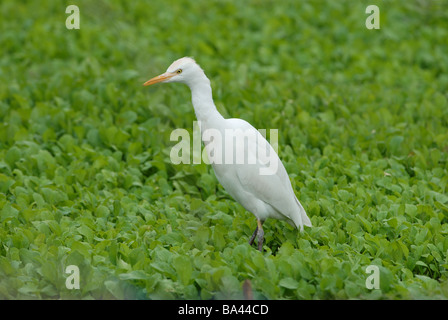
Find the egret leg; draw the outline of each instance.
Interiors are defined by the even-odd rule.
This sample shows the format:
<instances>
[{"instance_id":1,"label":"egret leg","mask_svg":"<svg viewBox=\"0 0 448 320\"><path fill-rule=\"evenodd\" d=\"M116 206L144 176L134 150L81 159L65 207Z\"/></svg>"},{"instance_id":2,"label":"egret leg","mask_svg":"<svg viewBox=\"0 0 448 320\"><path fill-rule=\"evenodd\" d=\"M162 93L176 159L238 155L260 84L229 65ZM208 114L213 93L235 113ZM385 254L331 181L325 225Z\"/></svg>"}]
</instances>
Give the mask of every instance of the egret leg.
<instances>
[{"instance_id":1,"label":"egret leg","mask_svg":"<svg viewBox=\"0 0 448 320\"><path fill-rule=\"evenodd\" d=\"M264 235L264 231L262 227L263 222L261 220L257 219L257 232L258 249L261 253L263 250L263 245Z\"/></svg>"},{"instance_id":2,"label":"egret leg","mask_svg":"<svg viewBox=\"0 0 448 320\"><path fill-rule=\"evenodd\" d=\"M249 241L249 245L252 245L256 236L258 232L258 226L257 226L254 232Z\"/></svg>"}]
</instances>

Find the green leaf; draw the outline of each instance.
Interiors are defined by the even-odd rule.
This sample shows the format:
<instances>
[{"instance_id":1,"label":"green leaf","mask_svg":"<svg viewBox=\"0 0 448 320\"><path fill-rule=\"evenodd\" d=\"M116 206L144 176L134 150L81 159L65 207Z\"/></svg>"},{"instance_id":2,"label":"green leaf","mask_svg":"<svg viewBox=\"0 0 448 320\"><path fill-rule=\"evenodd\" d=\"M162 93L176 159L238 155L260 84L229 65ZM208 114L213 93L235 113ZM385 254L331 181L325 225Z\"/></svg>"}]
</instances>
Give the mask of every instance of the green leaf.
<instances>
[{"instance_id":1,"label":"green leaf","mask_svg":"<svg viewBox=\"0 0 448 320\"><path fill-rule=\"evenodd\" d=\"M293 290L298 288L299 286L299 284L295 279L288 277L280 280L279 285L280 286L289 289L293 289Z\"/></svg>"},{"instance_id":2,"label":"green leaf","mask_svg":"<svg viewBox=\"0 0 448 320\"><path fill-rule=\"evenodd\" d=\"M7 176L0 173L0 192L5 193L7 193L10 187L15 183L14 179L12 179Z\"/></svg>"},{"instance_id":3,"label":"green leaf","mask_svg":"<svg viewBox=\"0 0 448 320\"><path fill-rule=\"evenodd\" d=\"M2 221L13 218L17 218L18 216L19 210L15 209L10 203L6 203L8 204L4 205L0 212L0 221Z\"/></svg>"},{"instance_id":4,"label":"green leaf","mask_svg":"<svg viewBox=\"0 0 448 320\"><path fill-rule=\"evenodd\" d=\"M120 283L118 280L108 280L104 282L104 285L109 292L117 299L122 300L126 297L124 297L124 292Z\"/></svg>"},{"instance_id":5,"label":"green leaf","mask_svg":"<svg viewBox=\"0 0 448 320\"><path fill-rule=\"evenodd\" d=\"M194 242L196 247L200 249L204 248L209 239L210 230L208 227L202 226L198 228L194 237Z\"/></svg>"},{"instance_id":6,"label":"green leaf","mask_svg":"<svg viewBox=\"0 0 448 320\"><path fill-rule=\"evenodd\" d=\"M178 278L183 285L187 285L190 282L192 274L192 265L189 258L185 256L178 256L173 259L173 265L176 271Z\"/></svg>"},{"instance_id":7,"label":"green leaf","mask_svg":"<svg viewBox=\"0 0 448 320\"><path fill-rule=\"evenodd\" d=\"M402 142L403 144L404 138L403 136L395 136L391 138L389 142L389 146L391 154L395 154L399 153Z\"/></svg>"},{"instance_id":8,"label":"green leaf","mask_svg":"<svg viewBox=\"0 0 448 320\"><path fill-rule=\"evenodd\" d=\"M14 146L7 151L5 156L5 160L11 168L15 168L16 166L16 164L22 156L22 152L21 151L18 147Z\"/></svg>"},{"instance_id":9,"label":"green leaf","mask_svg":"<svg viewBox=\"0 0 448 320\"><path fill-rule=\"evenodd\" d=\"M428 268L428 265L422 261L418 260L420 261L418 261L414 264Z\"/></svg>"},{"instance_id":10,"label":"green leaf","mask_svg":"<svg viewBox=\"0 0 448 320\"><path fill-rule=\"evenodd\" d=\"M132 271L127 273L123 273L119 275L119 278L122 280L144 280L149 279L149 275L144 272L145 271L139 270L134 270Z\"/></svg>"}]
</instances>

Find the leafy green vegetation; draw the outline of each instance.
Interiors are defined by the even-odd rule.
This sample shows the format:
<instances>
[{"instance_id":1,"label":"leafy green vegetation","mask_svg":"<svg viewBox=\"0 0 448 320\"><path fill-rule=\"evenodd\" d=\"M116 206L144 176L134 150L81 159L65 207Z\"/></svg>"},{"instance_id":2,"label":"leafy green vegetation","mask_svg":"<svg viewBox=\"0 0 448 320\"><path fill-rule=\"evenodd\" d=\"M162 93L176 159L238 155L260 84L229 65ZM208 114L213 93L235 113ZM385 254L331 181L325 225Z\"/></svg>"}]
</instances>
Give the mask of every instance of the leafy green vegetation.
<instances>
[{"instance_id":1,"label":"leafy green vegetation","mask_svg":"<svg viewBox=\"0 0 448 320\"><path fill-rule=\"evenodd\" d=\"M67 3L52 1L1 1L0 24L0 220L0 298L189 299L242 298L242 283L249 278L256 299L412 299L448 297L448 32L448 13L446 1L179 1L77 1L81 18L79 31L65 28ZM211 80L217 107L227 117L241 117L261 129L279 129L279 152L298 196L315 226L300 233L284 222L273 220L265 222L265 245L263 254L246 243L256 226L255 217L232 200L217 182L212 170L208 165L173 165L169 158L171 148L170 133L178 127L191 131L194 117L188 88L177 84L142 88L142 82L164 71L172 61L183 56L194 56ZM381 30L366 30L366 6L377 3L381 11ZM380 289L366 289L367 267L374 264L380 269ZM68 290L65 283L69 264L80 269L80 289Z\"/></svg>"}]
</instances>

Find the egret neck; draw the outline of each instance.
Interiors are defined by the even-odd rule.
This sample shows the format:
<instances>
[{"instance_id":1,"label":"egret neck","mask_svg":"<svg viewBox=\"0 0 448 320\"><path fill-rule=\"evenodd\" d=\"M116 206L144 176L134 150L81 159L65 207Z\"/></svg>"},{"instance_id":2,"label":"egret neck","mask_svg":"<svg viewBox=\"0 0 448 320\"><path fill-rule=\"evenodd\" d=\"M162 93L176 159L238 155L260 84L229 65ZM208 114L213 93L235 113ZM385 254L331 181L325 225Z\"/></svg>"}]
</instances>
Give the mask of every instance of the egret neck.
<instances>
[{"instance_id":1,"label":"egret neck","mask_svg":"<svg viewBox=\"0 0 448 320\"><path fill-rule=\"evenodd\" d=\"M202 74L198 74L195 78L185 83L189 86L192 96L192 102L197 120L202 123L207 124L208 120L221 118L223 119L222 115L217 110L213 100L212 91L210 81L202 71Z\"/></svg>"}]
</instances>

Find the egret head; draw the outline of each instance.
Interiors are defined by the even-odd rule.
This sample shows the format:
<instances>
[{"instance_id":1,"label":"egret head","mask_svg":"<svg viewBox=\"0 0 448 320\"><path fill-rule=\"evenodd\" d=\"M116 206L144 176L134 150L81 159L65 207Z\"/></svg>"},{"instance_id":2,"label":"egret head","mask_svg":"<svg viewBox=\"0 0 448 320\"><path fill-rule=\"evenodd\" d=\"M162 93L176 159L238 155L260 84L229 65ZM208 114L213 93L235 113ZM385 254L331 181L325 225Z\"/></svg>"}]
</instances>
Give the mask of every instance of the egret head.
<instances>
[{"instance_id":1,"label":"egret head","mask_svg":"<svg viewBox=\"0 0 448 320\"><path fill-rule=\"evenodd\" d=\"M147 86L160 82L163 83L177 82L184 83L189 85L196 77L204 75L203 71L200 67L195 61L195 60L189 57L183 57L173 62L168 68L166 72L147 81L142 85Z\"/></svg>"}]
</instances>

